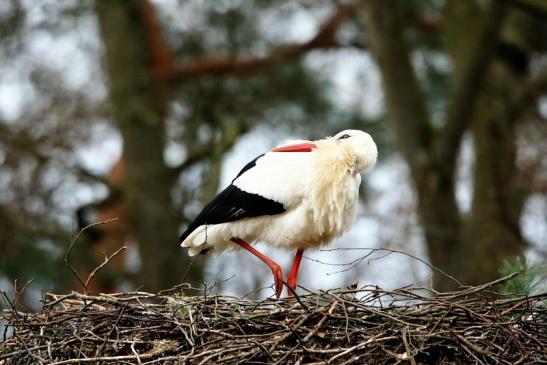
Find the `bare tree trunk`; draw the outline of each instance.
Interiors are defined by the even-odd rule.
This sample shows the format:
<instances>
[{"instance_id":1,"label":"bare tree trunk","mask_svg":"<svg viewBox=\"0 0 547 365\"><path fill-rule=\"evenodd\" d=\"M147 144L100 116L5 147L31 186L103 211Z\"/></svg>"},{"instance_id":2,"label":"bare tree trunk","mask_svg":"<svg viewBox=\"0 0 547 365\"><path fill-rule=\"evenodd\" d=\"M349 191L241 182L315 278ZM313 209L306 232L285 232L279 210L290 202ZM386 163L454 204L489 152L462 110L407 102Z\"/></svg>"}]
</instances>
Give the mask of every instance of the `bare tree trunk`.
<instances>
[{"instance_id":1,"label":"bare tree trunk","mask_svg":"<svg viewBox=\"0 0 547 365\"><path fill-rule=\"evenodd\" d=\"M476 42L467 47L458 65L448 106L445 124L442 128L434 129L430 120L424 95L420 88L410 61L409 51L403 35L405 24L400 1L367 0L363 2L364 20L368 31L370 46L381 72L387 112L398 146L410 169L418 203L418 209L431 261L434 266L460 279L484 281L497 272L499 260L488 269L488 273L479 273L476 269L471 276L466 270L470 267L480 267L484 258L472 255L464 241L461 216L455 198L455 179L456 161L463 134L467 128L474 111L482 80L496 45L503 14L504 8L495 4L483 14L481 22L475 28L465 28L467 32L474 32ZM457 283L434 271L434 287L440 290L449 290L456 287Z\"/></svg>"},{"instance_id":2,"label":"bare tree trunk","mask_svg":"<svg viewBox=\"0 0 547 365\"><path fill-rule=\"evenodd\" d=\"M461 255L459 242L460 218L454 196L453 172L442 168L432 155L434 132L431 126L424 97L412 67L407 46L403 38L403 24L399 8L395 2L367 1L365 5L367 26L371 48L381 72L388 116L396 137L396 142L410 168L411 174L418 200L418 212L422 223L431 261L434 265L447 272L454 273L458 271L457 262L454 258ZM435 286L440 289L445 289L455 285L435 273L434 280Z\"/></svg>"},{"instance_id":3,"label":"bare tree trunk","mask_svg":"<svg viewBox=\"0 0 547 365\"><path fill-rule=\"evenodd\" d=\"M502 259L522 253L523 243L519 223L525 194L517 180L516 157L516 120L521 115L513 115L508 109L515 98L520 85L525 82L524 74L513 73L501 61L495 61L485 73L483 91L477 99L476 108L472 116L470 129L473 137L475 157L473 173L473 192L471 212L463 227L462 244L467 259L461 261L461 278L469 284L477 284L497 278ZM465 72L465 67L478 51L473 48L473 43L469 41L469 33L478 34L488 17L476 2L471 1L449 0L445 9L446 29L446 44L454 64L454 81L460 80ZM505 23L505 34L508 30L515 35L520 32L510 18Z\"/></svg>"},{"instance_id":4,"label":"bare tree trunk","mask_svg":"<svg viewBox=\"0 0 547 365\"><path fill-rule=\"evenodd\" d=\"M521 254L525 245L520 229L519 221L526 195L526 191L519 181L516 165L516 121L507 118L505 104L485 95L480 100L473 123L472 130L475 152L475 162L473 174L473 197L470 216L466 222L464 232L465 238L464 243L467 254L475 257L477 262L471 266L464 262L465 279L471 283L477 283L476 277L486 280L496 279L500 263L505 258ZM510 80L510 75L498 64L489 79L489 85L495 85L497 90L506 90L507 95L514 95L514 90L519 90L515 80Z\"/></svg>"},{"instance_id":5,"label":"bare tree trunk","mask_svg":"<svg viewBox=\"0 0 547 365\"><path fill-rule=\"evenodd\" d=\"M152 291L169 287L182 281L191 261L177 245L178 222L171 209L171 199L170 195L173 184L173 176L164 162L163 155L165 144L164 111L165 95L153 81L151 51L148 45L142 3L137 1L110 1L96 0L96 12L104 47L106 68L109 80L111 101L115 118L123 139L123 154L126 170L123 192L129 219L130 229L137 241L142 261L140 282L146 290ZM194 268L187 279L195 280L199 272L198 268Z\"/></svg>"}]
</instances>

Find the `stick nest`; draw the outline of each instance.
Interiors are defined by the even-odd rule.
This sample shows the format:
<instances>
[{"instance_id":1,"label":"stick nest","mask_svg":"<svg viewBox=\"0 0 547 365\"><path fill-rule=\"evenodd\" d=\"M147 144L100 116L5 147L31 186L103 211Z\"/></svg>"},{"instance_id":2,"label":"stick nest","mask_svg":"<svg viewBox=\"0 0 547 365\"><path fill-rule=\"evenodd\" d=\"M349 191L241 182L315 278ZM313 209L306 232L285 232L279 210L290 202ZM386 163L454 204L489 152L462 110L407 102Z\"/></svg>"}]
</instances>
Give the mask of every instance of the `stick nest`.
<instances>
[{"instance_id":1,"label":"stick nest","mask_svg":"<svg viewBox=\"0 0 547 365\"><path fill-rule=\"evenodd\" d=\"M0 347L0 364L72 363L167 364L240 364L297 364L391 364L398 363L459 364L476 363L527 364L544 363L547 359L547 293L534 296L505 299L494 293L490 285L469 287L462 291L440 294L412 288L389 291L369 287L307 294L294 299L256 301L218 295L184 296L180 288L154 294L141 292L106 294L95 296L77 293L61 296L47 293L43 310L37 313L23 313L14 308L3 315L13 333Z\"/></svg>"}]
</instances>

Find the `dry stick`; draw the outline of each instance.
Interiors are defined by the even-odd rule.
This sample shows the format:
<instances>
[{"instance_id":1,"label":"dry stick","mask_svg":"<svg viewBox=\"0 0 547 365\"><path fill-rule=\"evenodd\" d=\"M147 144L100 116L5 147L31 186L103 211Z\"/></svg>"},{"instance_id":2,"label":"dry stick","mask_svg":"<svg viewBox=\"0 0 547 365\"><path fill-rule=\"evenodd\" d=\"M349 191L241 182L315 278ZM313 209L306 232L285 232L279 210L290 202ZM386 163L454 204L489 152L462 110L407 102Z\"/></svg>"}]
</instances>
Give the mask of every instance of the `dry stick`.
<instances>
[{"instance_id":1,"label":"dry stick","mask_svg":"<svg viewBox=\"0 0 547 365\"><path fill-rule=\"evenodd\" d=\"M249 341L253 343L257 346L261 348L268 357L270 361L273 361L274 359L272 355L264 345L259 342L255 340L253 340Z\"/></svg>"},{"instance_id":2,"label":"dry stick","mask_svg":"<svg viewBox=\"0 0 547 365\"><path fill-rule=\"evenodd\" d=\"M99 356L100 353L105 346L112 333L117 326L124 313L125 309L125 305L120 308L120 313L117 318L115 322L109 332L104 336L102 344L99 347L95 353L95 356Z\"/></svg>"},{"instance_id":3,"label":"dry stick","mask_svg":"<svg viewBox=\"0 0 547 365\"><path fill-rule=\"evenodd\" d=\"M172 294L170 293L176 292L187 289L192 289L191 285L188 283L181 283L183 284L178 284L171 288L158 291L156 294L158 296Z\"/></svg>"},{"instance_id":4,"label":"dry stick","mask_svg":"<svg viewBox=\"0 0 547 365\"><path fill-rule=\"evenodd\" d=\"M299 343L294 346L288 350L283 351L286 353L283 356L275 362L274 365L283 364L287 363L286 362L285 360L292 354L293 354L296 349L298 348L299 344L301 344L300 340L297 336ZM295 333L289 326L289 328L293 333L294 334Z\"/></svg>"},{"instance_id":5,"label":"dry stick","mask_svg":"<svg viewBox=\"0 0 547 365\"><path fill-rule=\"evenodd\" d=\"M77 273L77 272L70 262L70 258L73 248L78 240L85 231L95 226L101 225L112 222L118 220L118 218L115 218L104 221L96 222L88 225L82 228L78 233L71 241L65 259L65 266L70 269L70 270L78 280L83 287L87 294L87 287L86 285Z\"/></svg>"},{"instance_id":6,"label":"dry stick","mask_svg":"<svg viewBox=\"0 0 547 365\"><path fill-rule=\"evenodd\" d=\"M28 287L33 281L33 279L32 279L28 281L27 282L23 287L22 289L18 291L16 287L16 282L15 280L14 288L16 295L16 296L13 302L13 306L16 307L21 297Z\"/></svg>"},{"instance_id":7,"label":"dry stick","mask_svg":"<svg viewBox=\"0 0 547 365\"><path fill-rule=\"evenodd\" d=\"M403 342L406 352L408 358L409 358L412 365L417 365L413 355L409 344L407 338L407 334L408 334L410 338L410 334L408 332L408 328L403 327L402 332L402 338Z\"/></svg>"},{"instance_id":8,"label":"dry stick","mask_svg":"<svg viewBox=\"0 0 547 365\"><path fill-rule=\"evenodd\" d=\"M330 358L326 363L329 364L333 362L335 360L356 350L366 346L367 345L373 342L383 341L384 340L394 339L398 338L395 336L391 336L380 338L376 338L376 336L373 336L373 337L352 347L351 347L340 353Z\"/></svg>"},{"instance_id":9,"label":"dry stick","mask_svg":"<svg viewBox=\"0 0 547 365\"><path fill-rule=\"evenodd\" d=\"M269 349L270 352L274 352L272 351L280 344L293 334L292 332L288 332L275 342L272 345ZM315 312L311 312L313 313L309 313L301 318L301 320L294 326L293 330L295 331L312 316Z\"/></svg>"},{"instance_id":10,"label":"dry stick","mask_svg":"<svg viewBox=\"0 0 547 365\"><path fill-rule=\"evenodd\" d=\"M29 351L37 350L48 347L46 346L48 345L39 345L41 346L37 346L30 348L26 348L22 350L12 351L14 352L9 352L4 354L0 354L0 360L2 360L11 357L13 358L19 355L21 355L25 353L29 353Z\"/></svg>"},{"instance_id":11,"label":"dry stick","mask_svg":"<svg viewBox=\"0 0 547 365\"><path fill-rule=\"evenodd\" d=\"M159 363L165 363L168 361L170 361L181 360L181 356L177 355L173 356L169 356L149 361L142 363L143 365L147 365ZM184 363L181 361L177 363Z\"/></svg>"},{"instance_id":12,"label":"dry stick","mask_svg":"<svg viewBox=\"0 0 547 365\"><path fill-rule=\"evenodd\" d=\"M101 361L112 362L119 362L125 360L135 360L138 358L134 355L123 355L119 356L107 356L97 357L79 358L63 360L51 363L50 365L62 365L67 364L88 363L97 363ZM156 354L144 354L140 356L140 360L145 359L152 358Z\"/></svg>"},{"instance_id":13,"label":"dry stick","mask_svg":"<svg viewBox=\"0 0 547 365\"><path fill-rule=\"evenodd\" d=\"M6 292L3 291L2 290L1 295L4 300L10 307L11 308L11 312L15 315L16 319L23 317L16 308L14 304L9 298Z\"/></svg>"},{"instance_id":14,"label":"dry stick","mask_svg":"<svg viewBox=\"0 0 547 365\"><path fill-rule=\"evenodd\" d=\"M497 315L497 317L502 317L511 312L517 308L525 304L528 304L529 302L528 298L526 298L526 299L505 310Z\"/></svg>"},{"instance_id":15,"label":"dry stick","mask_svg":"<svg viewBox=\"0 0 547 365\"><path fill-rule=\"evenodd\" d=\"M306 312L309 312L309 310L307 306L301 301L299 296L296 292L292 287L288 285L286 281L283 281L283 283L291 293L292 294L294 299L304 308L305 308Z\"/></svg>"},{"instance_id":16,"label":"dry stick","mask_svg":"<svg viewBox=\"0 0 547 365\"><path fill-rule=\"evenodd\" d=\"M485 284L475 287L471 287L468 289L459 292L455 292L455 294L449 296L448 299L455 299L463 296L467 296L483 291L488 288L492 287L509 280L520 274L515 272L506 276ZM449 294L448 292L444 294Z\"/></svg>"},{"instance_id":17,"label":"dry stick","mask_svg":"<svg viewBox=\"0 0 547 365\"><path fill-rule=\"evenodd\" d=\"M330 263L322 261L318 259L311 258L306 256L302 256L306 259L310 261L322 264L328 266L347 266L347 268L339 271L327 273L327 275L331 275L348 271L353 268L358 266L360 264L367 258L373 254L375 252L370 252L364 256L360 257L349 262L343 263Z\"/></svg>"},{"instance_id":18,"label":"dry stick","mask_svg":"<svg viewBox=\"0 0 547 365\"><path fill-rule=\"evenodd\" d=\"M111 255L107 257L106 252L103 253L105 257L103 262L91 272L87 279L85 283L85 289L87 294L87 289L91 280L92 280L98 271L100 270L107 264L117 255L123 251L128 247L124 246L123 246L120 248L115 252Z\"/></svg>"},{"instance_id":19,"label":"dry stick","mask_svg":"<svg viewBox=\"0 0 547 365\"><path fill-rule=\"evenodd\" d=\"M346 302L362 309L373 313L381 317L386 317L396 322L409 326L420 326L418 325L412 324L404 321L395 317L382 312L382 311L371 308L361 304L355 303L350 302L335 294L328 294L331 296L336 299L341 301Z\"/></svg>"},{"instance_id":20,"label":"dry stick","mask_svg":"<svg viewBox=\"0 0 547 365\"><path fill-rule=\"evenodd\" d=\"M304 337L303 342L307 341L318 332L320 328L327 319L328 318L332 315L333 311L335 310L338 303L338 300L334 300L332 304L327 313L324 313L322 318L321 319L313 329L312 331L311 331Z\"/></svg>"},{"instance_id":21,"label":"dry stick","mask_svg":"<svg viewBox=\"0 0 547 365\"><path fill-rule=\"evenodd\" d=\"M358 247L350 248L342 248L320 249L321 252L331 251L352 250L371 250L371 253L382 251L386 251L390 253L396 253L405 255L414 259L424 264L433 270L438 272L463 287L465 285L451 275L447 274L447 273L424 260L416 256L400 250L385 248L376 248ZM347 266L347 264L339 264L342 266ZM360 259L357 259L352 262L354 262ZM369 253L365 258L369 256Z\"/></svg>"},{"instance_id":22,"label":"dry stick","mask_svg":"<svg viewBox=\"0 0 547 365\"><path fill-rule=\"evenodd\" d=\"M199 255L195 255L191 260L187 268L187 269L182 278L181 283L180 285L184 285L184 283L186 280L193 266Z\"/></svg>"},{"instance_id":23,"label":"dry stick","mask_svg":"<svg viewBox=\"0 0 547 365\"><path fill-rule=\"evenodd\" d=\"M346 361L340 364L341 365L346 365L350 364L355 363L363 356L361 355L357 355L359 356L354 356Z\"/></svg>"},{"instance_id":24,"label":"dry stick","mask_svg":"<svg viewBox=\"0 0 547 365\"><path fill-rule=\"evenodd\" d=\"M135 348L135 342L133 342L130 347L131 347L131 349L133 353L136 357L138 362L138 364L142 365L142 362L140 357Z\"/></svg>"},{"instance_id":25,"label":"dry stick","mask_svg":"<svg viewBox=\"0 0 547 365\"><path fill-rule=\"evenodd\" d=\"M346 307L346 303L344 302L342 302L342 307L344 312L345 318L345 332L346 338L349 344L351 342L348 331L349 329L349 318L348 313Z\"/></svg>"},{"instance_id":26,"label":"dry stick","mask_svg":"<svg viewBox=\"0 0 547 365\"><path fill-rule=\"evenodd\" d=\"M483 353L482 349L478 349L481 351L477 351L478 350L474 347L477 345L472 344L470 341L466 340L463 336L456 334L452 332L453 336L454 336L458 339L460 343L465 344L461 346L469 355L475 359L476 363L480 364L484 364L484 362L479 359L474 353L473 351L469 350L468 346L469 347L470 347L474 350L478 352L482 355Z\"/></svg>"},{"instance_id":27,"label":"dry stick","mask_svg":"<svg viewBox=\"0 0 547 365\"><path fill-rule=\"evenodd\" d=\"M30 356L41 364L45 364L46 362L46 360L37 355L33 354L26 344L26 342L21 340L18 334L14 332L14 336L17 337L22 344L25 349L25 352L29 354L29 356Z\"/></svg>"}]
</instances>

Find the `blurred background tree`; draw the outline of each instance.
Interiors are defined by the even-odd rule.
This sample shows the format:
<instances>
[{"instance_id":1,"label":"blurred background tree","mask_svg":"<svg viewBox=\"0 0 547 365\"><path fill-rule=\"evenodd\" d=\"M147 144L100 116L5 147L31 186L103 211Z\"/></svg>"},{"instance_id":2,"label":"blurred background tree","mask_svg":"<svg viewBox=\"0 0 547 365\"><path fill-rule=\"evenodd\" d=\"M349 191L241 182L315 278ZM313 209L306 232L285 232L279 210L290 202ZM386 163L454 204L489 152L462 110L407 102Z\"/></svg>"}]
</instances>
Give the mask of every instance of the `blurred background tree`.
<instances>
[{"instance_id":1,"label":"blurred background tree","mask_svg":"<svg viewBox=\"0 0 547 365\"><path fill-rule=\"evenodd\" d=\"M85 225L118 217L117 221L88 228L75 249L74 265L83 277L122 245L129 247L98 274L90 291L139 288L155 291L186 281L201 286L206 257L191 261L176 243L180 230L222 186L222 168L235 147L263 134L271 146L289 135L314 139L349 127L367 130L379 141L382 160L370 179L382 182L365 188L362 196L367 215L391 235L387 243L377 238L375 245L390 245L401 240L414 247L423 245L431 263L469 285L496 278L504 258L525 253L545 261L545 223L533 223L536 234L531 242L522 230L546 213L546 165L547 5L541 0L349 1L218 1L35 1L9 0L0 5L0 202L0 277L8 288L16 277L21 283L34 277L36 288L60 290L78 286L62 264L70 238ZM433 285L441 290L453 289L456 283L433 272ZM390 180L394 169L411 183L413 194L405 198L404 184ZM361 248L371 241L370 226L359 220ZM387 213L381 196L396 196L398 208ZM418 229L404 230L394 220L407 220ZM540 207L533 220L527 210L529 204ZM347 279L375 280L357 273Z\"/></svg>"}]
</instances>

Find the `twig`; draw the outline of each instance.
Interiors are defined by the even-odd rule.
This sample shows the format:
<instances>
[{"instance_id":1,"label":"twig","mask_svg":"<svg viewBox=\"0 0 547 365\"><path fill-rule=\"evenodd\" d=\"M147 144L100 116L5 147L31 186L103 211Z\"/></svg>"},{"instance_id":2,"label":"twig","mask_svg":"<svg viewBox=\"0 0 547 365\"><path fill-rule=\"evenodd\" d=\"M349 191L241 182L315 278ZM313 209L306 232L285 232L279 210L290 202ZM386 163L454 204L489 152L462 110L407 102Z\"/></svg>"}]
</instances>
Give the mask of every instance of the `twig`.
<instances>
[{"instance_id":1,"label":"twig","mask_svg":"<svg viewBox=\"0 0 547 365\"><path fill-rule=\"evenodd\" d=\"M309 332L303 340L303 342L305 342L309 340L312 336L316 335L318 331L326 320L326 319L330 317L335 309L339 301L335 300L334 300L327 313L323 314L323 316L321 319L313 329L313 330Z\"/></svg>"},{"instance_id":2,"label":"twig","mask_svg":"<svg viewBox=\"0 0 547 365\"><path fill-rule=\"evenodd\" d=\"M81 236L86 230L96 226L106 224L118 220L118 218L115 218L107 220L90 224L82 228L71 241L69 245L65 259L65 266L70 270L80 283L87 293L87 286L80 277L75 269L70 262L70 259L74 246Z\"/></svg>"},{"instance_id":3,"label":"twig","mask_svg":"<svg viewBox=\"0 0 547 365\"><path fill-rule=\"evenodd\" d=\"M287 282L283 281L284 284L291 293L293 297L306 311L307 312L309 311L308 307L300 300L300 298L296 292L292 287L287 284Z\"/></svg>"},{"instance_id":4,"label":"twig","mask_svg":"<svg viewBox=\"0 0 547 365\"><path fill-rule=\"evenodd\" d=\"M29 282L28 280L21 290L17 290L16 283L15 281L14 289L16 296L13 302L13 306L16 307L19 302L21 297L24 293L28 287L33 281L33 279L29 280Z\"/></svg>"},{"instance_id":5,"label":"twig","mask_svg":"<svg viewBox=\"0 0 547 365\"><path fill-rule=\"evenodd\" d=\"M142 365L142 363L141 359L139 355L135 349L135 343L134 341L131 345L131 350L135 356L138 362L138 364Z\"/></svg>"},{"instance_id":6,"label":"twig","mask_svg":"<svg viewBox=\"0 0 547 365\"><path fill-rule=\"evenodd\" d=\"M87 289L89 286L90 281L94 278L95 274L111 261L111 259L127 248L126 246L123 246L120 248L110 256L106 256L106 252L104 255L105 255L104 261L91 272L86 281L84 285L85 289L85 292L88 293Z\"/></svg>"},{"instance_id":7,"label":"twig","mask_svg":"<svg viewBox=\"0 0 547 365\"><path fill-rule=\"evenodd\" d=\"M405 349L407 356L410 361L412 365L417 365L411 350L407 339L408 329L403 327L402 332L402 338Z\"/></svg>"},{"instance_id":8,"label":"twig","mask_svg":"<svg viewBox=\"0 0 547 365\"><path fill-rule=\"evenodd\" d=\"M371 253L375 252L386 251L390 253L396 253L405 255L414 259L424 264L433 270L434 270L453 281L459 285L463 287L465 285L455 278L451 275L450 275L426 261L416 256L406 252L400 250L385 248L379 248L357 247L350 247L348 248L342 248L320 249L321 252L333 251L352 250L371 250ZM365 256L366 257L370 256L370 253ZM352 261L355 262L356 260Z\"/></svg>"}]
</instances>

